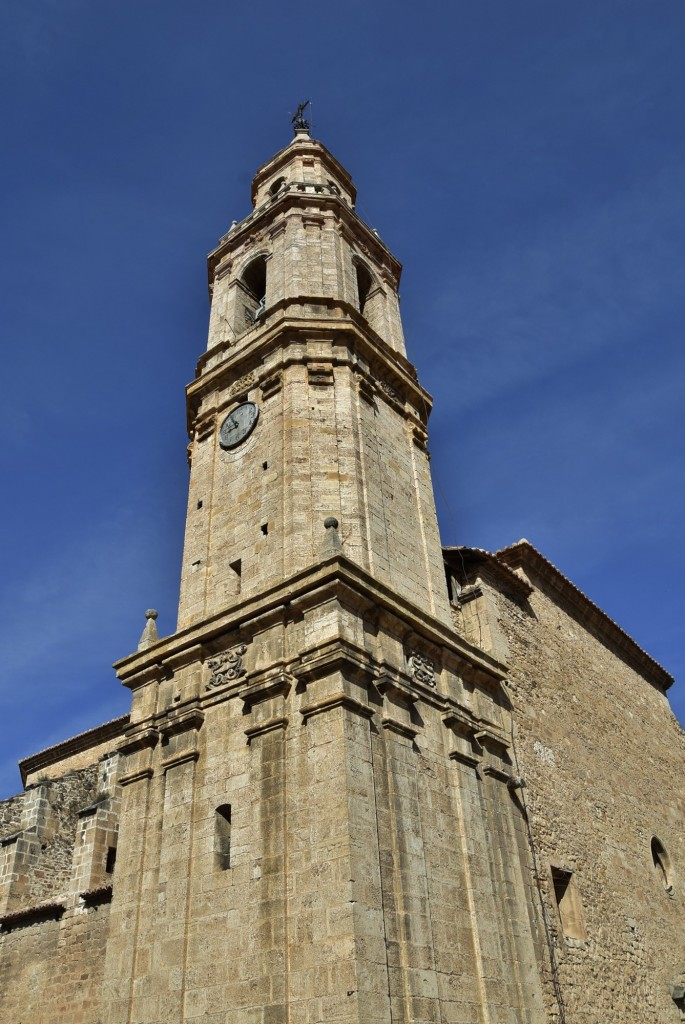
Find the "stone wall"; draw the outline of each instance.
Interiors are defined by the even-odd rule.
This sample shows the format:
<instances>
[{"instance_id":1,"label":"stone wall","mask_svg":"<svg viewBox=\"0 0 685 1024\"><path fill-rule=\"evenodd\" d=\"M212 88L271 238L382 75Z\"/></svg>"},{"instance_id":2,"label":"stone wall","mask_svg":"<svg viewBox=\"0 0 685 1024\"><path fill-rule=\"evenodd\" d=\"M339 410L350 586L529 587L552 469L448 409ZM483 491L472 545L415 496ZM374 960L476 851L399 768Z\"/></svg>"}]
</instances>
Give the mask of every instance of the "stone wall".
<instances>
[{"instance_id":1,"label":"stone wall","mask_svg":"<svg viewBox=\"0 0 685 1024\"><path fill-rule=\"evenodd\" d=\"M109 917L109 904L94 904L71 908L60 918L28 920L0 933L0 1024L95 1024L99 1020L98 1009L102 995L102 972Z\"/></svg>"},{"instance_id":2,"label":"stone wall","mask_svg":"<svg viewBox=\"0 0 685 1024\"><path fill-rule=\"evenodd\" d=\"M98 775L97 766L92 765L79 771L71 772L59 779L34 784L22 794L0 804L0 814L7 814L17 827L5 833L0 850L0 908L5 911L12 911L63 895L69 889L74 845L79 811L96 798Z\"/></svg>"},{"instance_id":3,"label":"stone wall","mask_svg":"<svg viewBox=\"0 0 685 1024\"><path fill-rule=\"evenodd\" d=\"M667 986L681 968L685 937L685 862L683 848L685 736L669 708L657 668L650 674L636 645L631 665L628 645L587 601L584 616L579 610L578 592L546 572L534 569L543 562L534 559L516 571L534 587L527 599L503 582L502 573L482 565L469 576L476 596L467 594L458 620L466 633L507 654L511 668L509 693L515 710L515 748L520 772L527 785L521 792L527 810L538 869L539 891L533 897L543 903L550 937L543 957L549 1018L572 1024L641 1024L648 1020L674 1024L681 1019ZM650 844L656 836L667 854L666 879L655 864ZM559 1011L559 993L565 1010Z\"/></svg>"},{"instance_id":4,"label":"stone wall","mask_svg":"<svg viewBox=\"0 0 685 1024\"><path fill-rule=\"evenodd\" d=\"M103 1024L201 1019L209 1023L274 1024L337 1020L342 1024L480 1023L486 1006L489 1024L540 1024L544 1019L535 948L538 925L531 908L521 810L511 795L507 707L502 705L500 666L460 642L447 627L409 605L341 555L261 600L206 624L168 639L117 664L118 674L133 692L130 734L124 746L122 828L104 985L112 996L103 1010Z\"/></svg>"},{"instance_id":5,"label":"stone wall","mask_svg":"<svg viewBox=\"0 0 685 1024\"><path fill-rule=\"evenodd\" d=\"M101 989L118 830L118 790L116 784L117 757L110 755L94 760L102 745L95 743L89 765L58 775L59 754L54 754L45 780L31 785L22 793L0 804L0 1022L10 1024L97 1024L102 993ZM71 764L73 752L69 743L65 763ZM88 761L85 749L78 755L83 762Z\"/></svg>"}]
</instances>

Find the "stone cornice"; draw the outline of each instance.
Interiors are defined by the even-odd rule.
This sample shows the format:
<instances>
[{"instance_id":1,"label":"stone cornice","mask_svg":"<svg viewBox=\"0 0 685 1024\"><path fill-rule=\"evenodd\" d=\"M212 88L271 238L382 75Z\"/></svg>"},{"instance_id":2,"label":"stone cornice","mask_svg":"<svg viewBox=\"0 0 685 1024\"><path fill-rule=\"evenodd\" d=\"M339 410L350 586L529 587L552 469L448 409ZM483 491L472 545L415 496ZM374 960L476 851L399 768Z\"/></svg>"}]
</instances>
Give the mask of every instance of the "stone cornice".
<instances>
[{"instance_id":1,"label":"stone cornice","mask_svg":"<svg viewBox=\"0 0 685 1024\"><path fill-rule=\"evenodd\" d=\"M126 714L61 742L23 759L18 763L22 781L25 787L27 777L57 762L112 740L112 750L116 747L116 741L123 736L130 723L130 716Z\"/></svg>"},{"instance_id":2,"label":"stone cornice","mask_svg":"<svg viewBox=\"0 0 685 1024\"><path fill-rule=\"evenodd\" d=\"M113 884L104 884L78 893L80 898L86 906L92 907L111 902L113 893Z\"/></svg>"},{"instance_id":3,"label":"stone cornice","mask_svg":"<svg viewBox=\"0 0 685 1024\"><path fill-rule=\"evenodd\" d=\"M6 932L18 927L49 920L58 921L63 915L66 909L66 903L62 901L51 901L15 910L0 916L0 931Z\"/></svg>"},{"instance_id":4,"label":"stone cornice","mask_svg":"<svg viewBox=\"0 0 685 1024\"><path fill-rule=\"evenodd\" d=\"M522 540L497 552L495 557L512 569L521 568L538 583L543 583L546 590L563 601L564 605L581 625L592 627L597 635L611 647L619 657L651 683L665 691L673 684L674 678L633 640L628 634L566 577L528 541Z\"/></svg>"},{"instance_id":5,"label":"stone cornice","mask_svg":"<svg viewBox=\"0 0 685 1024\"><path fill-rule=\"evenodd\" d=\"M320 355L313 357L306 352L306 343L322 338L331 341L331 334L335 334L327 360L333 366L346 365L367 376L364 364L372 367L382 365L387 384L404 393L418 412L417 427L425 427L432 407L432 397L418 382L415 368L407 359L380 338L350 303L318 296L299 296L282 300L265 310L265 326L238 346L221 343L204 353L197 364L196 379L186 387L188 436L192 438L199 403L205 395L224 386L228 380L238 380L249 371L255 373L255 381L248 386L253 387L289 365L321 361ZM325 305L332 311L329 317L307 314L293 316L293 307L312 305ZM260 377L258 368L269 354L281 348L281 358L264 366ZM224 354L217 364L206 369L207 364ZM333 315L336 309L341 315Z\"/></svg>"},{"instance_id":6,"label":"stone cornice","mask_svg":"<svg viewBox=\"0 0 685 1024\"><path fill-rule=\"evenodd\" d=\"M196 366L196 378L187 388L192 390L203 376L213 375L227 367L235 374L235 369L248 355L253 363L260 362L265 347L268 351L274 347L274 341L282 343L282 333L302 334L305 339L321 337L329 339L332 329L336 334L353 331L357 342L364 344L371 355L394 365L398 377L415 387L419 386L416 368L405 356L387 343L371 327L355 306L342 299L319 295L299 294L282 298L265 309L260 321L263 326L241 336L240 344L224 341L218 343L201 355ZM224 353L228 353L228 358L206 371L206 364ZM292 309L302 307L302 316L294 315ZM327 307L329 315L321 316L320 307ZM312 313L311 306L319 307L319 313ZM331 352L330 359L336 358Z\"/></svg>"},{"instance_id":7,"label":"stone cornice","mask_svg":"<svg viewBox=\"0 0 685 1024\"><path fill-rule=\"evenodd\" d=\"M269 231L276 220L292 210L312 215L312 208L332 211L336 221L358 241L364 252L377 267L386 268L392 280L392 288L397 288L401 277L402 265L377 235L342 198L315 183L308 184L302 182L303 190L294 187L281 192L271 200L264 203L224 235L215 249L208 254L208 283L211 288L218 267L232 252L238 249L254 234Z\"/></svg>"},{"instance_id":8,"label":"stone cornice","mask_svg":"<svg viewBox=\"0 0 685 1024\"><path fill-rule=\"evenodd\" d=\"M356 196L356 191L350 174L330 151L319 141L308 136L294 139L258 168L254 176L251 194L253 199L261 184L272 175L292 161L296 155L316 157L338 177L348 190L354 200Z\"/></svg>"},{"instance_id":9,"label":"stone cornice","mask_svg":"<svg viewBox=\"0 0 685 1024\"><path fill-rule=\"evenodd\" d=\"M449 656L464 674L490 685L506 678L506 667L494 658L465 641L448 626L412 604L375 579L362 568L341 555L333 555L295 575L285 582L269 589L258 596L247 598L227 611L215 615L194 626L190 626L169 637L161 639L150 651L138 651L115 663L115 671L125 686L135 690L150 678L148 669L151 661L159 665L195 644L207 644L223 634L244 629L249 632L249 623L270 610L289 606L299 601L310 601L316 591L321 602L336 597L348 603L359 602L361 596L368 607L377 607L407 623L414 633L430 643L446 648Z\"/></svg>"},{"instance_id":10,"label":"stone cornice","mask_svg":"<svg viewBox=\"0 0 685 1024\"><path fill-rule=\"evenodd\" d=\"M468 566L485 565L494 577L510 592L521 600L527 599L534 590L531 584L493 554L485 549L461 546L448 546L443 548L443 556L449 568L459 575L463 576Z\"/></svg>"},{"instance_id":11,"label":"stone cornice","mask_svg":"<svg viewBox=\"0 0 685 1024\"><path fill-rule=\"evenodd\" d=\"M341 707L353 712L364 718L371 719L375 711L365 703L341 691L299 708L300 714L305 722L312 717L334 710Z\"/></svg>"}]
</instances>

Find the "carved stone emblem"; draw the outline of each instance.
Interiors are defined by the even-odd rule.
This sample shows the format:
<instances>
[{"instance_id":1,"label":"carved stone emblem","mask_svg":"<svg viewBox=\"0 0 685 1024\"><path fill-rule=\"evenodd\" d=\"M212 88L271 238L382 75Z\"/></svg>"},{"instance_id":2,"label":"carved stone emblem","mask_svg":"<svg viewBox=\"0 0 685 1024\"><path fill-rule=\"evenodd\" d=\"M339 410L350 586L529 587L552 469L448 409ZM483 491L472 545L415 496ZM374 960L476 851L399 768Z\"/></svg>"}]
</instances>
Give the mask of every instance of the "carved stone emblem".
<instances>
[{"instance_id":1,"label":"carved stone emblem","mask_svg":"<svg viewBox=\"0 0 685 1024\"><path fill-rule=\"evenodd\" d=\"M399 401L399 395L393 387L385 381L378 378L376 382L382 392L390 399L395 401Z\"/></svg>"},{"instance_id":2,"label":"carved stone emblem","mask_svg":"<svg viewBox=\"0 0 685 1024\"><path fill-rule=\"evenodd\" d=\"M434 662L429 658L423 654L417 651L410 651L407 655L407 663L409 672L413 679L426 685L436 687L435 670Z\"/></svg>"},{"instance_id":3,"label":"carved stone emblem","mask_svg":"<svg viewBox=\"0 0 685 1024\"><path fill-rule=\"evenodd\" d=\"M205 689L211 689L217 687L246 675L246 669L243 665L242 659L247 649L246 644L242 644L229 651L221 653L215 658L210 659L207 663L211 673L211 677Z\"/></svg>"},{"instance_id":4,"label":"carved stone emblem","mask_svg":"<svg viewBox=\"0 0 685 1024\"><path fill-rule=\"evenodd\" d=\"M255 373L248 373L234 381L228 390L227 397L231 397L236 394L243 391L247 392L247 391L255 382Z\"/></svg>"}]
</instances>

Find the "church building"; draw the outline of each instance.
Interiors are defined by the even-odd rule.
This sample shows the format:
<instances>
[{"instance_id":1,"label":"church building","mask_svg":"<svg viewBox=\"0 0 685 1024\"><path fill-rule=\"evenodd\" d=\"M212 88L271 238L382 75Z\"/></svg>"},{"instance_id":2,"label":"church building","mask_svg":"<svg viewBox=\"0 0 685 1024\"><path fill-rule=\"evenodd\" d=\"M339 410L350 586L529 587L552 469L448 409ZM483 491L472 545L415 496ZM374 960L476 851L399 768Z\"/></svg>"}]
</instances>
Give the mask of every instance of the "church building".
<instances>
[{"instance_id":1,"label":"church building","mask_svg":"<svg viewBox=\"0 0 685 1024\"><path fill-rule=\"evenodd\" d=\"M401 264L355 212L356 192L350 174L310 132L300 111L293 141L258 170L252 184L253 212L225 234L207 260L211 301L208 342L187 391L189 495L176 632L160 639L151 609L137 649L114 666L131 695L130 713L21 761L24 792L0 803L0 1024L623 1024L685 1021L685 736L667 704L670 675L525 539L497 551L441 546L427 448L431 399L406 355L398 297Z\"/></svg>"}]
</instances>

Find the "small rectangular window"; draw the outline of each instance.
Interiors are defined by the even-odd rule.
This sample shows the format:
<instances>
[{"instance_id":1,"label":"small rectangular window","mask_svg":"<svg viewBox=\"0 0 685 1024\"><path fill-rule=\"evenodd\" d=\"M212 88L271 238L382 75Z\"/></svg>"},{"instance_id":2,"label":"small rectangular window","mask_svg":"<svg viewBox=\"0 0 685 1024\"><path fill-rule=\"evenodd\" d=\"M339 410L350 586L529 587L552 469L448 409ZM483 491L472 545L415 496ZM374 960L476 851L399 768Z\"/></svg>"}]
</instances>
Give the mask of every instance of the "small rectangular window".
<instances>
[{"instance_id":1,"label":"small rectangular window","mask_svg":"<svg viewBox=\"0 0 685 1024\"><path fill-rule=\"evenodd\" d=\"M116 847L109 846L107 850L106 858L105 871L108 874L113 874L116 861Z\"/></svg>"},{"instance_id":2,"label":"small rectangular window","mask_svg":"<svg viewBox=\"0 0 685 1024\"><path fill-rule=\"evenodd\" d=\"M552 866L551 871L554 893L564 936L573 939L584 940L586 936L581 903L574 880L572 871Z\"/></svg>"}]
</instances>

